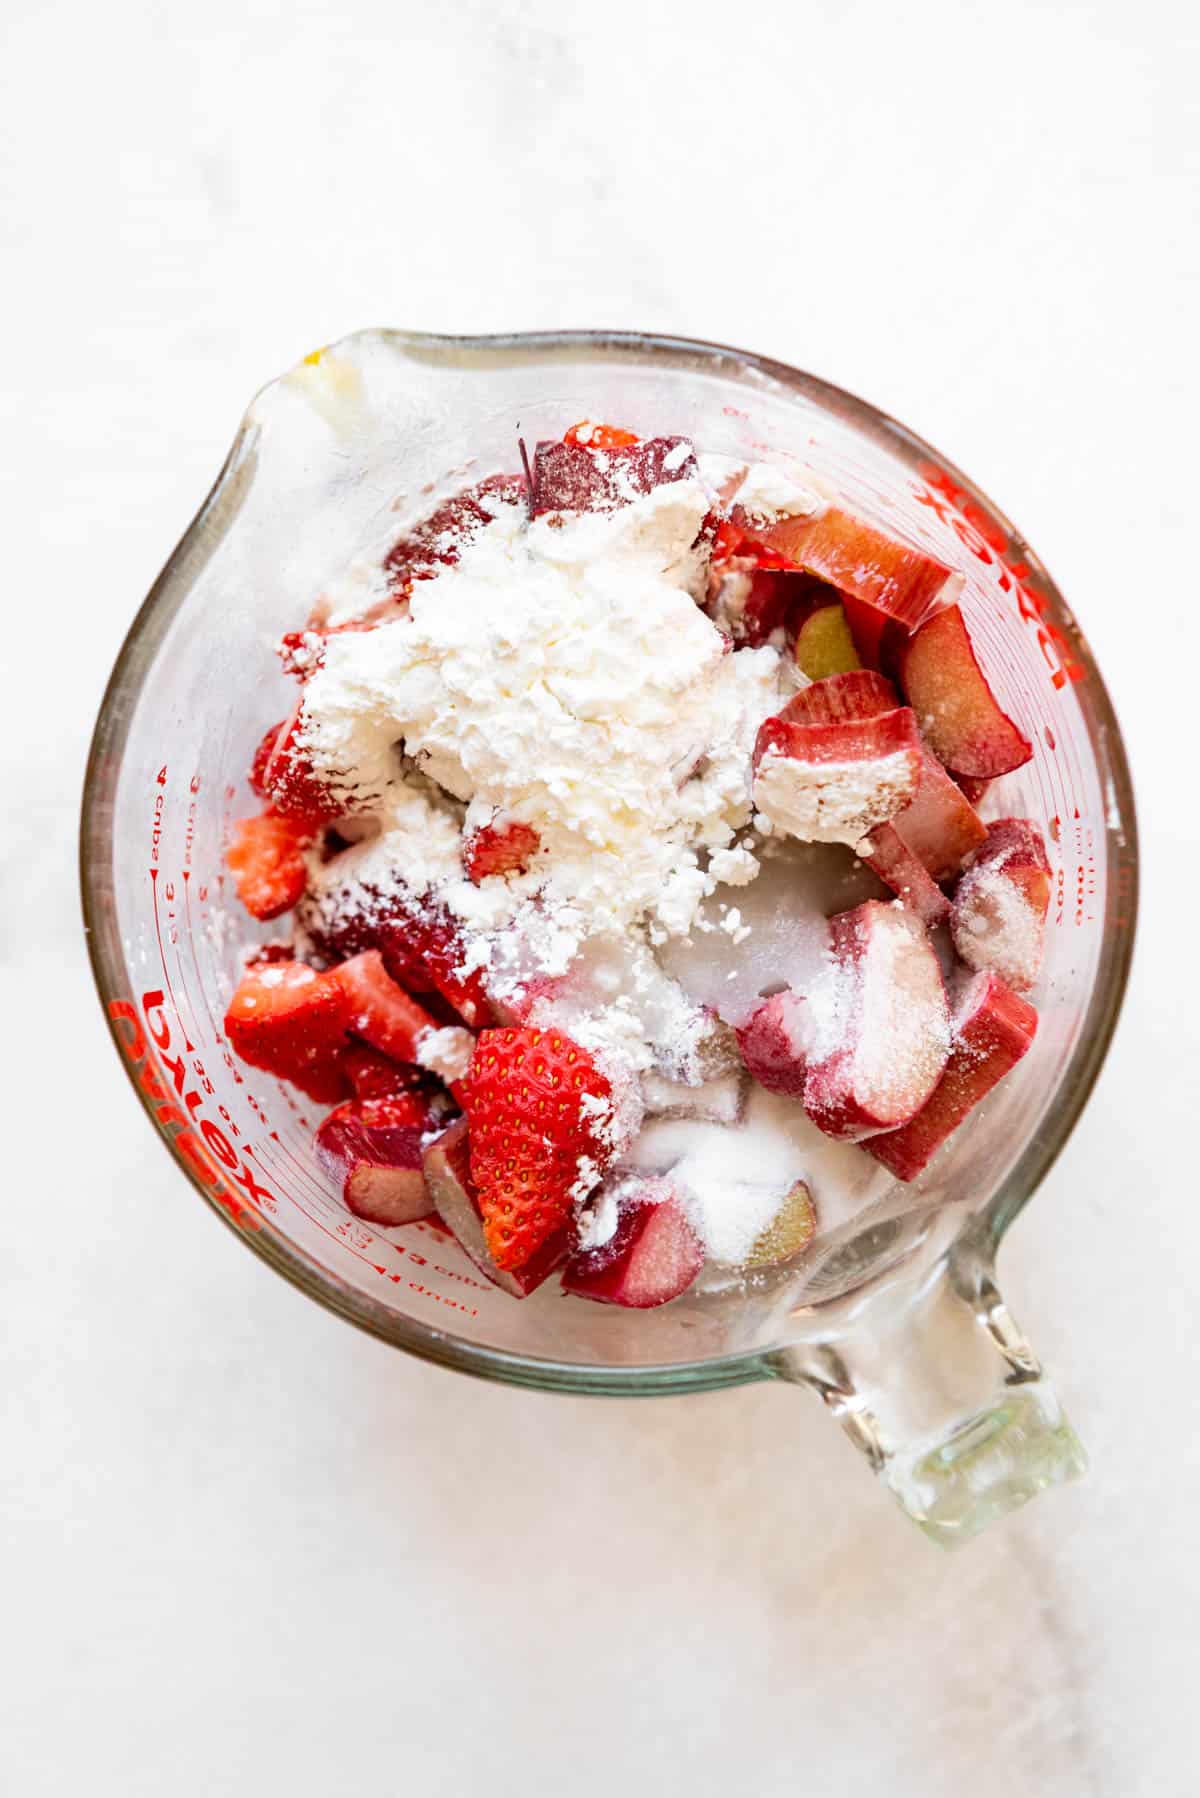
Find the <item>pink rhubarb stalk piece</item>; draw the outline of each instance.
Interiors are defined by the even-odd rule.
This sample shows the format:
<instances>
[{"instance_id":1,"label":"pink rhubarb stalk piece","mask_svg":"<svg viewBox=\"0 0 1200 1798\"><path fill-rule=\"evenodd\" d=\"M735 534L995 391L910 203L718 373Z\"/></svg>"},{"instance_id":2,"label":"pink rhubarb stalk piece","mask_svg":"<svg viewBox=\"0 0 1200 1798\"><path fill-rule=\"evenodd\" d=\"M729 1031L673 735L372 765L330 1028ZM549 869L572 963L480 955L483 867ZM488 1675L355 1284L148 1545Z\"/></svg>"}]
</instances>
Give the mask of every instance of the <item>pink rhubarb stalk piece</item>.
<instances>
[{"instance_id":1,"label":"pink rhubarb stalk piece","mask_svg":"<svg viewBox=\"0 0 1200 1798\"><path fill-rule=\"evenodd\" d=\"M957 953L970 968L997 973L1018 993L1029 989L1037 979L1043 955L1045 921L1051 893L1051 871L1043 837L1031 819L1007 818L995 821L988 829L986 840L957 885L951 917L951 930Z\"/></svg>"},{"instance_id":2,"label":"pink rhubarb stalk piece","mask_svg":"<svg viewBox=\"0 0 1200 1798\"><path fill-rule=\"evenodd\" d=\"M805 841L856 843L873 827L892 818L910 802L916 792L920 771L921 747L913 713L906 707L863 718L848 718L826 723L798 723L783 717L768 718L759 729L754 752L754 804L776 829Z\"/></svg>"},{"instance_id":3,"label":"pink rhubarb stalk piece","mask_svg":"<svg viewBox=\"0 0 1200 1798\"><path fill-rule=\"evenodd\" d=\"M768 1091L797 1096L802 1096L808 1067L808 1052L811 1033L811 1020L807 1000L797 992L787 989L767 997L737 1033L739 1048L747 1070L755 1081Z\"/></svg>"},{"instance_id":4,"label":"pink rhubarb stalk piece","mask_svg":"<svg viewBox=\"0 0 1200 1798\"><path fill-rule=\"evenodd\" d=\"M1034 1008L993 973L978 973L968 982L956 1007L952 1027L953 1042L943 1075L926 1103L906 1125L886 1134L874 1136L862 1146L902 1181L914 1180L949 1136L1025 1054L1034 1040L1038 1019Z\"/></svg>"},{"instance_id":5,"label":"pink rhubarb stalk piece","mask_svg":"<svg viewBox=\"0 0 1200 1798\"><path fill-rule=\"evenodd\" d=\"M810 1047L802 1101L810 1117L827 1135L854 1141L903 1124L924 1105L945 1067L950 1041L946 999L939 964L919 919L900 904L871 901L830 919L831 945L836 970L832 1016L819 1031L823 1041Z\"/></svg>"},{"instance_id":6,"label":"pink rhubarb stalk piece","mask_svg":"<svg viewBox=\"0 0 1200 1798\"><path fill-rule=\"evenodd\" d=\"M343 1200L351 1212L367 1221L388 1227L405 1224L430 1215L434 1209L423 1172L423 1147L430 1129L438 1128L436 1112L428 1110L423 1121L414 1118L414 1099L410 1094L398 1099L352 1100L337 1107L320 1125L313 1140L317 1162L340 1184Z\"/></svg>"},{"instance_id":7,"label":"pink rhubarb stalk piece","mask_svg":"<svg viewBox=\"0 0 1200 1798\"><path fill-rule=\"evenodd\" d=\"M855 846L856 852L891 890L915 912L927 928L932 928L950 916L950 901L909 846L894 822L880 824Z\"/></svg>"},{"instance_id":8,"label":"pink rhubarb stalk piece","mask_svg":"<svg viewBox=\"0 0 1200 1798\"><path fill-rule=\"evenodd\" d=\"M370 1045L398 1062L419 1064L421 1040L439 1029L438 1023L386 972L379 950L367 950L332 969L332 975L346 996L348 1008L348 1027Z\"/></svg>"},{"instance_id":9,"label":"pink rhubarb stalk piece","mask_svg":"<svg viewBox=\"0 0 1200 1798\"><path fill-rule=\"evenodd\" d=\"M524 1298L534 1291L563 1263L569 1248L569 1230L564 1228L555 1232L523 1267L515 1271L500 1270L488 1250L477 1189L470 1173L470 1147L467 1120L461 1117L424 1150L424 1171L431 1201L437 1214L474 1266L491 1282L514 1298Z\"/></svg>"},{"instance_id":10,"label":"pink rhubarb stalk piece","mask_svg":"<svg viewBox=\"0 0 1200 1798\"><path fill-rule=\"evenodd\" d=\"M636 1178L625 1181L616 1194L618 1213L615 1231L604 1243L574 1252L562 1275L563 1290L599 1302L637 1309L657 1307L677 1298L693 1284L704 1263L704 1250L669 1180L656 1178Z\"/></svg>"},{"instance_id":11,"label":"pink rhubarb stalk piece","mask_svg":"<svg viewBox=\"0 0 1200 1798\"><path fill-rule=\"evenodd\" d=\"M994 777L1014 770L1032 758L1032 745L1012 720L1001 710L979 665L960 607L951 605L928 620L905 646L900 657L900 678L906 696L915 711L923 734L938 758L951 773L976 779Z\"/></svg>"},{"instance_id":12,"label":"pink rhubarb stalk piece","mask_svg":"<svg viewBox=\"0 0 1200 1798\"><path fill-rule=\"evenodd\" d=\"M741 516L735 505L732 520L750 536L800 568L838 588L859 656L873 667L889 666L895 654L928 617L957 598L964 580L942 564L839 509L830 508L813 516L789 516L763 527Z\"/></svg>"}]
</instances>

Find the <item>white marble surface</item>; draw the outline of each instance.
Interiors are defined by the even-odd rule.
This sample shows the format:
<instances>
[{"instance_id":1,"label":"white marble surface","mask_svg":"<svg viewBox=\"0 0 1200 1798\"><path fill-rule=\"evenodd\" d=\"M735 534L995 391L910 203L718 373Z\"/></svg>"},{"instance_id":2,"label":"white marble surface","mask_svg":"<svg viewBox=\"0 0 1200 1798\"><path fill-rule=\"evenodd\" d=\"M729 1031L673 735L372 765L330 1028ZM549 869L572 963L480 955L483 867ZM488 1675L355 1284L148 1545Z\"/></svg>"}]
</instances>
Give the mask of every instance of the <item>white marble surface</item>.
<instances>
[{"instance_id":1,"label":"white marble surface","mask_svg":"<svg viewBox=\"0 0 1200 1798\"><path fill-rule=\"evenodd\" d=\"M1197 15L1181 5L833 6L484 4L63 4L10 0L0 23L0 294L9 418L4 479L3 981L10 1154L0 1272L3 1327L0 1756L8 1793L198 1798L219 1794L642 1792L1082 1798L1181 1797L1196 1790L1197 1334L1196 707ZM102 680L133 610L215 472L250 390L308 348L367 322L473 329L592 323L678 330L771 351L873 397L967 466L1024 527L1087 622L1134 747L1146 848L1146 900L1136 979L1116 1046L1084 1123L1007 1249L1006 1286L1057 1376L1094 1461L1094 1473L949 1559L909 1532L813 1402L778 1388L660 1404L581 1402L492 1389L400 1358L306 1303L217 1228L149 1136L109 1049L85 970L72 874L78 781Z\"/></svg>"}]
</instances>

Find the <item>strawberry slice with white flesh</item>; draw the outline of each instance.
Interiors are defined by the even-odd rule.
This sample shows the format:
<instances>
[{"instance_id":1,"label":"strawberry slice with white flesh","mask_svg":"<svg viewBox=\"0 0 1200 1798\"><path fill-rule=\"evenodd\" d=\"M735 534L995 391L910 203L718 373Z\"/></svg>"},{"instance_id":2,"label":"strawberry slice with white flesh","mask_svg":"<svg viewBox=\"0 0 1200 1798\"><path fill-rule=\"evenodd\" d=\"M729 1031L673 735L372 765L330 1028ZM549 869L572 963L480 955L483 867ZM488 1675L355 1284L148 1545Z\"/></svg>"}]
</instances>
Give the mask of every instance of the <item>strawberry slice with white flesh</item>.
<instances>
[{"instance_id":1,"label":"strawberry slice with white flesh","mask_svg":"<svg viewBox=\"0 0 1200 1798\"><path fill-rule=\"evenodd\" d=\"M964 578L923 553L900 542L836 507L813 515L781 517L765 526L740 515L735 505L732 519L752 538L797 567L837 587L859 657L873 667L888 667L903 644L933 613L957 599Z\"/></svg>"},{"instance_id":2,"label":"strawberry slice with white flesh","mask_svg":"<svg viewBox=\"0 0 1200 1798\"><path fill-rule=\"evenodd\" d=\"M916 793L920 770L921 747L914 716L906 707L863 718L846 718L826 723L797 723L783 716L767 719L759 729L754 752L754 804L778 831L803 841L854 844L873 828L900 813Z\"/></svg>"},{"instance_id":3,"label":"strawberry slice with white flesh","mask_svg":"<svg viewBox=\"0 0 1200 1798\"><path fill-rule=\"evenodd\" d=\"M986 841L958 883L951 916L951 931L958 956L972 969L995 972L1019 993L1035 983L1042 963L1045 923L1051 892L1051 871L1042 834L1030 819L1006 818L989 825Z\"/></svg>"},{"instance_id":4,"label":"strawberry slice with white flesh","mask_svg":"<svg viewBox=\"0 0 1200 1798\"><path fill-rule=\"evenodd\" d=\"M908 1123L893 1131L873 1137L862 1146L902 1181L912 1181L922 1172L938 1149L1031 1047L1037 1028L1037 1011L993 973L978 973L967 984L956 1007L952 1026L953 1044L943 1074L928 1100Z\"/></svg>"},{"instance_id":5,"label":"strawberry slice with white flesh","mask_svg":"<svg viewBox=\"0 0 1200 1798\"><path fill-rule=\"evenodd\" d=\"M998 776L1018 768L1032 758L1032 745L1016 725L1001 709L980 667L960 608L954 604L923 624L900 654L900 678L905 694L917 715L923 733L937 757L952 774L978 779Z\"/></svg>"},{"instance_id":6,"label":"strawberry slice with white flesh","mask_svg":"<svg viewBox=\"0 0 1200 1798\"><path fill-rule=\"evenodd\" d=\"M328 1115L314 1135L314 1150L317 1161L339 1185L344 1203L352 1213L367 1221L386 1227L401 1226L432 1214L434 1207L428 1191L423 1168L423 1153L430 1131L438 1128L437 1114L409 1094L396 1099L352 1100L341 1105Z\"/></svg>"},{"instance_id":7,"label":"strawberry slice with white flesh","mask_svg":"<svg viewBox=\"0 0 1200 1798\"><path fill-rule=\"evenodd\" d=\"M809 1052L803 1099L808 1116L826 1133L842 1140L857 1140L899 1126L918 1112L940 1079L951 1044L946 1000L939 964L919 919L900 904L870 901L830 920L831 949L834 960L833 1003Z\"/></svg>"},{"instance_id":8,"label":"strawberry slice with white flesh","mask_svg":"<svg viewBox=\"0 0 1200 1798\"><path fill-rule=\"evenodd\" d=\"M514 1298L525 1298L546 1280L565 1260L570 1244L570 1230L565 1226L557 1230L520 1269L500 1270L488 1249L478 1191L470 1171L470 1146L467 1120L461 1117L425 1149L423 1164L429 1195L437 1214L474 1266L491 1282Z\"/></svg>"},{"instance_id":9,"label":"strawberry slice with white flesh","mask_svg":"<svg viewBox=\"0 0 1200 1798\"><path fill-rule=\"evenodd\" d=\"M614 1198L618 1208L616 1228L606 1242L575 1251L561 1275L563 1290L578 1297L629 1308L642 1309L658 1307L680 1296L693 1284L704 1263L704 1249L668 1180L659 1178L636 1178L622 1183Z\"/></svg>"}]
</instances>

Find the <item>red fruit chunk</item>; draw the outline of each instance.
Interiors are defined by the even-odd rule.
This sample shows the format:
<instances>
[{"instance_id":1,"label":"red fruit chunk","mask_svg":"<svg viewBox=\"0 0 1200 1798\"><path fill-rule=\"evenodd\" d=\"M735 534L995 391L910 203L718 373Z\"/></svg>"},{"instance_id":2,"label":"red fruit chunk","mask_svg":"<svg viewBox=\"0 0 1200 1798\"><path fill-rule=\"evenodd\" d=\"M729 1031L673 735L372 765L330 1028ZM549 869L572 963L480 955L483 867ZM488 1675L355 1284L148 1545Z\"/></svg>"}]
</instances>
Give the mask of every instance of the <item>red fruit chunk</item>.
<instances>
[{"instance_id":1,"label":"red fruit chunk","mask_svg":"<svg viewBox=\"0 0 1200 1798\"><path fill-rule=\"evenodd\" d=\"M478 1192L470 1173L470 1142L466 1118L455 1121L424 1153L424 1169L429 1195L439 1218L474 1265L492 1282L515 1298L523 1298L544 1282L566 1258L570 1234L565 1223L553 1231L520 1269L501 1269L488 1249Z\"/></svg>"},{"instance_id":2,"label":"red fruit chunk","mask_svg":"<svg viewBox=\"0 0 1200 1798\"><path fill-rule=\"evenodd\" d=\"M423 1070L411 1064L401 1064L362 1044L355 1044L343 1052L341 1065L357 1099L391 1099L413 1094L418 1104L426 1104L436 1089L436 1082Z\"/></svg>"},{"instance_id":3,"label":"red fruit chunk","mask_svg":"<svg viewBox=\"0 0 1200 1798\"><path fill-rule=\"evenodd\" d=\"M239 820L233 826L232 838L225 857L240 900L253 917L265 921L276 917L296 906L307 886L307 869L303 852L311 837L310 829L269 810L256 817Z\"/></svg>"},{"instance_id":4,"label":"red fruit chunk","mask_svg":"<svg viewBox=\"0 0 1200 1798\"><path fill-rule=\"evenodd\" d=\"M831 946L838 967L832 1016L820 1034L833 1039L811 1047L803 1097L806 1111L819 1128L838 1139L857 1140L905 1122L923 1106L943 1072L949 1047L947 1008L939 965L919 920L901 905L870 901L830 920Z\"/></svg>"},{"instance_id":5,"label":"red fruit chunk","mask_svg":"<svg viewBox=\"0 0 1200 1798\"><path fill-rule=\"evenodd\" d=\"M751 527L734 506L733 521L744 525L749 535L790 562L838 588L856 646L863 661L876 667L889 665L892 654L937 609L951 602L962 588L962 576L835 507L812 516L786 516L766 526Z\"/></svg>"},{"instance_id":6,"label":"red fruit chunk","mask_svg":"<svg viewBox=\"0 0 1200 1798\"><path fill-rule=\"evenodd\" d=\"M977 807L992 783L989 779L969 776L956 776L956 782L971 805Z\"/></svg>"},{"instance_id":7,"label":"red fruit chunk","mask_svg":"<svg viewBox=\"0 0 1200 1798\"><path fill-rule=\"evenodd\" d=\"M894 821L881 824L856 846L856 851L872 869L920 918L928 929L943 922L950 913L950 902L905 841Z\"/></svg>"},{"instance_id":8,"label":"red fruit chunk","mask_svg":"<svg viewBox=\"0 0 1200 1798\"><path fill-rule=\"evenodd\" d=\"M737 1032L738 1045L747 1070L760 1085L770 1091L798 1096L802 1094L807 1071L810 1024L805 998L794 991L787 989L767 998Z\"/></svg>"},{"instance_id":9,"label":"red fruit chunk","mask_svg":"<svg viewBox=\"0 0 1200 1798\"><path fill-rule=\"evenodd\" d=\"M414 581L432 578L440 567L456 564L465 545L497 516L502 504L521 502L524 490L520 475L495 475L441 503L433 512L412 527L391 549L383 562L393 590L406 590Z\"/></svg>"},{"instance_id":10,"label":"red fruit chunk","mask_svg":"<svg viewBox=\"0 0 1200 1798\"><path fill-rule=\"evenodd\" d=\"M267 798L266 770L273 754L280 734L284 729L287 721L283 720L267 729L257 748L251 764L249 783L256 795L261 798Z\"/></svg>"},{"instance_id":11,"label":"red fruit chunk","mask_svg":"<svg viewBox=\"0 0 1200 1798\"><path fill-rule=\"evenodd\" d=\"M891 821L899 835L935 881L947 879L958 872L967 856L975 851L985 839L987 829L969 801L930 751L923 746L919 781L912 803Z\"/></svg>"},{"instance_id":12,"label":"red fruit chunk","mask_svg":"<svg viewBox=\"0 0 1200 1798\"><path fill-rule=\"evenodd\" d=\"M1041 832L1029 819L1009 818L996 821L988 828L987 839L958 884L951 919L951 933L960 958L973 969L995 972L1019 993L1033 986L1041 967L1045 921L1051 893L1051 870Z\"/></svg>"},{"instance_id":13,"label":"red fruit chunk","mask_svg":"<svg viewBox=\"0 0 1200 1798\"><path fill-rule=\"evenodd\" d=\"M635 1179L624 1183L617 1193L618 1219L615 1232L604 1244L574 1253L561 1276L564 1291L595 1301L638 1309L658 1307L678 1297L693 1284L705 1261L703 1248L669 1181L662 1179Z\"/></svg>"},{"instance_id":14,"label":"red fruit chunk","mask_svg":"<svg viewBox=\"0 0 1200 1798\"><path fill-rule=\"evenodd\" d=\"M434 1208L427 1189L423 1168L423 1148L430 1129L437 1129L437 1117L410 1094L402 1099L348 1100L328 1115L316 1132L313 1149L319 1163L340 1185L344 1203L353 1214L383 1226L400 1226L431 1214Z\"/></svg>"},{"instance_id":15,"label":"red fruit chunk","mask_svg":"<svg viewBox=\"0 0 1200 1798\"><path fill-rule=\"evenodd\" d=\"M1032 758L1032 745L999 706L978 663L960 607L952 604L922 625L900 656L900 677L906 695L917 714L921 729L939 760L955 775L987 779L1013 770Z\"/></svg>"},{"instance_id":16,"label":"red fruit chunk","mask_svg":"<svg viewBox=\"0 0 1200 1798\"><path fill-rule=\"evenodd\" d=\"M867 718L899 708L900 699L892 683L875 671L863 669L830 676L813 682L792 697L780 713L780 717L795 723L828 723Z\"/></svg>"},{"instance_id":17,"label":"red fruit chunk","mask_svg":"<svg viewBox=\"0 0 1200 1798\"><path fill-rule=\"evenodd\" d=\"M688 439L662 436L608 449L555 441L538 443L534 456L532 486L532 512L535 517L551 511L591 512L613 510L667 483L690 479L697 474L696 456Z\"/></svg>"},{"instance_id":18,"label":"red fruit chunk","mask_svg":"<svg viewBox=\"0 0 1200 1798\"><path fill-rule=\"evenodd\" d=\"M615 449L635 445L639 440L636 433L606 424L583 420L568 429L564 434L563 441L573 447L585 447L595 449Z\"/></svg>"},{"instance_id":19,"label":"red fruit chunk","mask_svg":"<svg viewBox=\"0 0 1200 1798\"><path fill-rule=\"evenodd\" d=\"M1037 1030L1037 1015L1034 1008L1016 994L995 974L979 973L968 983L956 1008L952 1028L952 1047L943 1075L926 1103L904 1127L873 1137L862 1146L902 1181L913 1181L943 1143L970 1112L1028 1051Z\"/></svg>"},{"instance_id":20,"label":"red fruit chunk","mask_svg":"<svg viewBox=\"0 0 1200 1798\"><path fill-rule=\"evenodd\" d=\"M754 804L780 830L803 841L856 843L878 823L885 822L906 806L916 792L920 771L921 746L912 712L906 707L864 718L846 718L830 723L796 723L783 716L767 719L759 729L754 749Z\"/></svg>"},{"instance_id":21,"label":"red fruit chunk","mask_svg":"<svg viewBox=\"0 0 1200 1798\"><path fill-rule=\"evenodd\" d=\"M315 1100L333 1103L347 1096L348 1083L339 1061L347 1042L348 1008L344 991L332 975L319 973L301 962L263 964L247 970L235 992L225 1019L225 1031L232 1048L245 1062L292 1083Z\"/></svg>"},{"instance_id":22,"label":"red fruit chunk","mask_svg":"<svg viewBox=\"0 0 1200 1798\"><path fill-rule=\"evenodd\" d=\"M612 1153L596 1130L611 1107L611 1086L588 1052L554 1029L509 1028L482 1032L462 1097L470 1128L470 1165L484 1219L487 1248L499 1268L520 1269L568 1219L579 1184L590 1172L598 1181Z\"/></svg>"},{"instance_id":23,"label":"red fruit chunk","mask_svg":"<svg viewBox=\"0 0 1200 1798\"><path fill-rule=\"evenodd\" d=\"M274 809L282 815L308 825L314 830L346 813L347 805L333 793L317 773L302 742L303 722L303 700L280 731L273 750L264 767L262 776L264 791Z\"/></svg>"},{"instance_id":24,"label":"red fruit chunk","mask_svg":"<svg viewBox=\"0 0 1200 1798\"><path fill-rule=\"evenodd\" d=\"M470 1027L477 1028L492 1023L496 1012L488 996L483 971L476 969L465 975L460 970L464 951L456 928L446 920L432 913L420 914L414 911L378 929L378 940L385 966L393 978L412 991L438 993Z\"/></svg>"},{"instance_id":25,"label":"red fruit chunk","mask_svg":"<svg viewBox=\"0 0 1200 1798\"><path fill-rule=\"evenodd\" d=\"M489 876L524 872L538 849L540 840L537 831L516 819L490 823L474 833L467 841L464 852L464 864L468 877L476 885Z\"/></svg>"},{"instance_id":26,"label":"red fruit chunk","mask_svg":"<svg viewBox=\"0 0 1200 1798\"><path fill-rule=\"evenodd\" d=\"M439 1028L433 1018L388 975L379 951L370 949L331 969L330 978L336 981L345 993L349 1026L356 1035L395 1061L418 1063L421 1040Z\"/></svg>"}]
</instances>

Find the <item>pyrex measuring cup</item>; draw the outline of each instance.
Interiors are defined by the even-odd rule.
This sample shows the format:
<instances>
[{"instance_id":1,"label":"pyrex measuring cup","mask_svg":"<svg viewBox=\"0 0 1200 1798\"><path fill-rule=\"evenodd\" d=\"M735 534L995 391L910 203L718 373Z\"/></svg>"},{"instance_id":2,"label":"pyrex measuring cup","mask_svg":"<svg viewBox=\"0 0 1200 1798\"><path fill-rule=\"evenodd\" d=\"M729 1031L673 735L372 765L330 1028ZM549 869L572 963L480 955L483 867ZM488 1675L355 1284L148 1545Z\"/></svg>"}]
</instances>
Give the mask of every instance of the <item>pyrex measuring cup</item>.
<instances>
[{"instance_id":1,"label":"pyrex measuring cup","mask_svg":"<svg viewBox=\"0 0 1200 1798\"><path fill-rule=\"evenodd\" d=\"M1034 1355L1002 1303L992 1273L996 1245L1057 1154L1084 1104L1115 1023L1131 955L1136 882L1135 825L1129 776L1116 720L1089 651L1059 593L1016 532L968 480L908 432L845 393L774 362L701 343L623 334L561 333L468 339L369 331L310 357L254 400L215 487L140 611L118 660L98 719L84 798L82 857L85 914L96 978L119 1051L149 1118L195 1188L243 1240L310 1295L400 1348L485 1377L584 1394L673 1394L772 1378L813 1387L914 1518L939 1542L959 1541L1045 1486L1078 1474L1083 1456ZM291 707L273 642L304 619L315 594L362 550L382 549L443 493L514 462L516 437L552 436L585 415L653 432L685 432L707 450L817 468L853 510L966 572L964 608L992 684L1035 743L1034 760L1006 783L1005 807L1040 821L1056 868L1038 1037L1028 1058L919 1180L838 1219L813 1264L744 1289L684 1298L658 1312L625 1312L564 1297L553 1280L522 1304L490 1287L435 1225L381 1231L348 1215L310 1153L316 1108L230 1056L220 1024L252 925L227 889L221 856L230 820L254 808L245 777L262 728Z\"/></svg>"}]
</instances>

